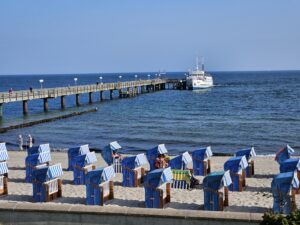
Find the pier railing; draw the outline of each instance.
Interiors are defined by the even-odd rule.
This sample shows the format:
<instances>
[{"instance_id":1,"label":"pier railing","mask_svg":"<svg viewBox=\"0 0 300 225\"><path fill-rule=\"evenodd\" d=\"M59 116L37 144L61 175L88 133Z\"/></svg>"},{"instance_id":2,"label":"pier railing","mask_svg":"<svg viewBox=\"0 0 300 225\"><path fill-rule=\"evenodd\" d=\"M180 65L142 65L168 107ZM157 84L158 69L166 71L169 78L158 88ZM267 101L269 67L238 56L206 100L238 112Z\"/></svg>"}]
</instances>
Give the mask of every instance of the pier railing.
<instances>
[{"instance_id":1,"label":"pier railing","mask_svg":"<svg viewBox=\"0 0 300 225\"><path fill-rule=\"evenodd\" d=\"M54 98L62 96L72 95L79 94L101 91L116 90L120 90L126 88L138 87L150 85L154 85L163 84L167 82L167 80L161 79L153 79L151 80L128 81L124 82L106 83L93 84L89 85L71 86L66 87L48 88L39 89L25 90L6 92L0 92L0 103L6 103L19 101L23 101L37 99Z\"/></svg>"}]
</instances>

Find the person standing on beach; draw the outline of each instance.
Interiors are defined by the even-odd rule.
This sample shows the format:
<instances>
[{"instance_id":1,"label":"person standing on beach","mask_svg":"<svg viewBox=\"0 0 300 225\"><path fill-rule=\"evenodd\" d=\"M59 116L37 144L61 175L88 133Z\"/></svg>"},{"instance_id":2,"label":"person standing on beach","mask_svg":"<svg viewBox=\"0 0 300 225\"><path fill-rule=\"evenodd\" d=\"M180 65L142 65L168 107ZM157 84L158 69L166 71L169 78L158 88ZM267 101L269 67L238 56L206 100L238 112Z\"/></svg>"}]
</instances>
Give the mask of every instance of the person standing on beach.
<instances>
[{"instance_id":1,"label":"person standing on beach","mask_svg":"<svg viewBox=\"0 0 300 225\"><path fill-rule=\"evenodd\" d=\"M22 152L23 150L23 138L21 134L20 133L18 141L19 145L19 148Z\"/></svg>"},{"instance_id":2,"label":"person standing on beach","mask_svg":"<svg viewBox=\"0 0 300 225\"><path fill-rule=\"evenodd\" d=\"M33 145L33 139L31 135L29 133L28 138L28 146L30 149Z\"/></svg>"}]
</instances>

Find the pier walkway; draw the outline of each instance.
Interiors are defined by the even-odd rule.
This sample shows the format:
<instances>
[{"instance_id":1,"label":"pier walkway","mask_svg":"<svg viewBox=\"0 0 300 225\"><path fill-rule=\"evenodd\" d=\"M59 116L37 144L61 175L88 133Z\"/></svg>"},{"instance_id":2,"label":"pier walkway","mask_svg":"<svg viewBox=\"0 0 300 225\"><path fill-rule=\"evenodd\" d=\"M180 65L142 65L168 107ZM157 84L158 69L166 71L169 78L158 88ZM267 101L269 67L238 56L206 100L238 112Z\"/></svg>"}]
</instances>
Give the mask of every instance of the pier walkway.
<instances>
[{"instance_id":1,"label":"pier walkway","mask_svg":"<svg viewBox=\"0 0 300 225\"><path fill-rule=\"evenodd\" d=\"M126 82L103 83L88 85L75 86L37 89L16 91L10 92L0 92L0 119L3 115L3 105L14 102L23 102L23 113L24 115L28 114L28 101L33 100L39 99L43 100L44 104L44 111L48 111L48 99L51 99L59 97L61 98L61 108L65 108L65 101L64 96L75 95L76 105L80 107L80 94L89 93L89 103L93 103L93 93L99 92L100 96L100 101L104 100L103 97L103 91L110 91L110 99L113 99L113 91L119 91L119 98L125 97L129 97L148 92L156 91L165 89L168 83L168 79L153 79L151 80L128 81Z\"/></svg>"}]
</instances>

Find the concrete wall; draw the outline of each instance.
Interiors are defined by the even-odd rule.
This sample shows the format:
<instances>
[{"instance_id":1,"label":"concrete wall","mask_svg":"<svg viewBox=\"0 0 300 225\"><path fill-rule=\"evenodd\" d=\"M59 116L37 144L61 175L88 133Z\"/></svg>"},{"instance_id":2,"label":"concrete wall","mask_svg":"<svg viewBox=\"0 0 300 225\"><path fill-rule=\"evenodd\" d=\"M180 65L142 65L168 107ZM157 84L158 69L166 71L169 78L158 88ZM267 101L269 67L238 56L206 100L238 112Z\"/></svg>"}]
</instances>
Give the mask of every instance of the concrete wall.
<instances>
[{"instance_id":1,"label":"concrete wall","mask_svg":"<svg viewBox=\"0 0 300 225\"><path fill-rule=\"evenodd\" d=\"M220 212L213 212L190 210L174 210L170 209L164 210L158 209L130 208L124 207L124 208L109 206L105 207L95 206L69 205L63 205L55 203L46 203L42 204L36 203L0 203L0 224L37 224L41 225L46 224L73 225L86 224L91 225L95 224L140 225L156 224L159 225L165 224L170 225L175 225L184 224L188 225L197 224L197 225L204 224L224 225L235 224L243 225L250 224L258 224L262 219L262 214L246 213Z\"/></svg>"}]
</instances>

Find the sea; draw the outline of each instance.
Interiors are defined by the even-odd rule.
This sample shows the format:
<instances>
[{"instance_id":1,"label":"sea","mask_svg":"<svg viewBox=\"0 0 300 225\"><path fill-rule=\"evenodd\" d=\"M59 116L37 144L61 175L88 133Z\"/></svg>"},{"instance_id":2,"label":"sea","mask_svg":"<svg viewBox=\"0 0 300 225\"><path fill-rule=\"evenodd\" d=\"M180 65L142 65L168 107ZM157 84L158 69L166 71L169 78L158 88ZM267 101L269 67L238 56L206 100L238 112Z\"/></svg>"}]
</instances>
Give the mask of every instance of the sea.
<instances>
[{"instance_id":1,"label":"sea","mask_svg":"<svg viewBox=\"0 0 300 225\"><path fill-rule=\"evenodd\" d=\"M101 149L112 141L118 141L124 149L143 151L154 147L159 144L164 143L171 154L179 154L180 152L196 150L202 147L211 146L213 153L233 153L239 149L255 147L256 153L260 155L273 154L287 144L300 153L300 71L266 71L262 72L210 72L213 77L215 86L209 89L197 91L181 90L165 90L144 94L133 98L119 99L116 91L113 100L109 100L109 92L105 93L105 100L101 103L99 93L93 93L94 104L88 104L88 94L81 95L81 106L76 108L74 95L66 97L66 109L60 110L60 98L54 99L49 99L49 111L44 113L42 100L33 100L28 102L29 112L28 116L23 116L22 109L22 102L3 104L3 117L0 121L0 127L4 127L85 110L97 108L97 111L65 119L1 133L0 140L6 142L9 148L17 150L18 135L22 134L25 142L29 133L33 136L36 144L49 143L52 148L58 150L66 150L70 147L87 144L94 149ZM94 84L101 81L105 83L111 82L141 79L155 78L156 73L124 73L106 74L95 74L18 75L0 75L0 92L7 92L11 87L13 91L46 88L72 86L76 84L73 78L77 78L76 85ZM184 78L185 72L167 72L161 78ZM44 80L42 88L39 82L40 78Z\"/></svg>"}]
</instances>

